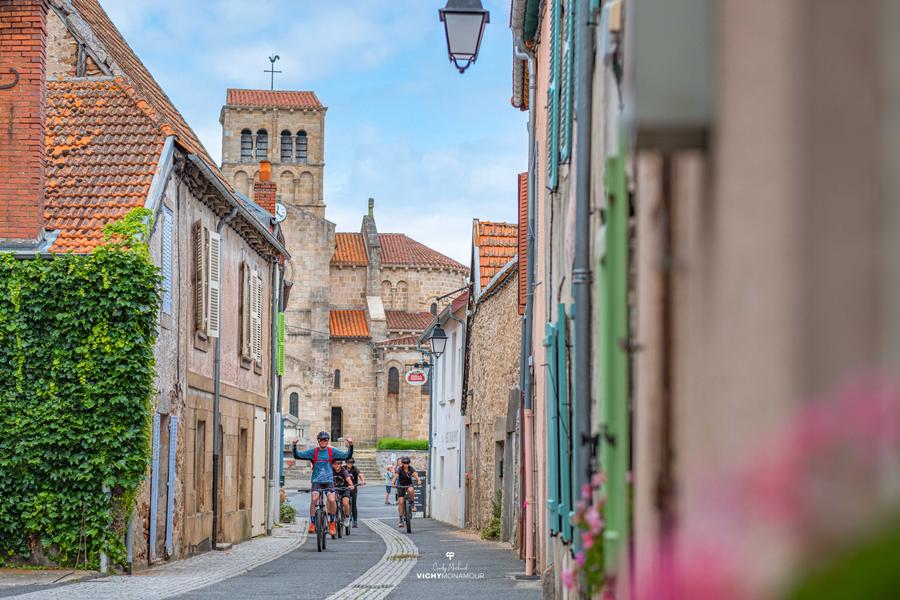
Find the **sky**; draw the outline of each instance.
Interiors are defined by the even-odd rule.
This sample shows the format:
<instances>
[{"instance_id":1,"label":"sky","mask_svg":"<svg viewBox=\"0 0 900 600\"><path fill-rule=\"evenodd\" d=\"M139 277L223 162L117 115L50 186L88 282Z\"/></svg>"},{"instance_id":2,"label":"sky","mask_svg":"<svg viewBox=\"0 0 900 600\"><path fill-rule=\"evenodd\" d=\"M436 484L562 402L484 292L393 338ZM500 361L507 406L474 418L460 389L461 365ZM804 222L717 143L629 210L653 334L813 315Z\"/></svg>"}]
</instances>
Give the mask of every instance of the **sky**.
<instances>
[{"instance_id":1,"label":"sky","mask_svg":"<svg viewBox=\"0 0 900 600\"><path fill-rule=\"evenodd\" d=\"M508 0L483 0L484 5L491 13L478 61L461 76L450 64L438 11L444 0L193 0L100 0L106 10L217 162L221 156L221 126L218 120L227 87L269 88L268 55L279 54L275 90L313 90L327 108L325 131L325 217L337 224L337 231L358 231L370 196L376 199L375 216L380 232L404 233L463 263L469 264L472 219L516 222L516 175L527 167L527 115L510 106L512 55Z\"/></svg>"}]
</instances>

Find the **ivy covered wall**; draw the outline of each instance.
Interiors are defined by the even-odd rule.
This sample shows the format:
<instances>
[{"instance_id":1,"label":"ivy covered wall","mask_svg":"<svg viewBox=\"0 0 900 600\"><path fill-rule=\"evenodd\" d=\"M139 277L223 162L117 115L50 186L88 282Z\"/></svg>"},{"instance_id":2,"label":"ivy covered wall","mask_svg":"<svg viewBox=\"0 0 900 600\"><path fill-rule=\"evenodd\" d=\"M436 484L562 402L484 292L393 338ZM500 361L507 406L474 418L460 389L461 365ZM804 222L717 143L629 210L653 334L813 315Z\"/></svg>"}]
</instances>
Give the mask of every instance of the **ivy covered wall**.
<instances>
[{"instance_id":1,"label":"ivy covered wall","mask_svg":"<svg viewBox=\"0 0 900 600\"><path fill-rule=\"evenodd\" d=\"M154 372L153 355L158 309L158 274L144 245L119 242L103 246L86 256L60 255L47 259L18 260L7 254L0 254L0 564L27 560L96 565L101 551L106 551L113 563L125 563L124 530L150 458L150 431Z\"/></svg>"}]
</instances>

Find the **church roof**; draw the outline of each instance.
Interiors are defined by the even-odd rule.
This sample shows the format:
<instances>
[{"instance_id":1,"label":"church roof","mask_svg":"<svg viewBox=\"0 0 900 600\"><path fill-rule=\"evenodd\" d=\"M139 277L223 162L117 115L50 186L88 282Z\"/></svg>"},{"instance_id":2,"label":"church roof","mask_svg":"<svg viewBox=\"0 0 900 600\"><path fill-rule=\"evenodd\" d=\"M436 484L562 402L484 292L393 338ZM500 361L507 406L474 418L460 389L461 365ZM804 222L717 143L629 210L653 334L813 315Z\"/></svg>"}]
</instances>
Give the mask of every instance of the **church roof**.
<instances>
[{"instance_id":1,"label":"church roof","mask_svg":"<svg viewBox=\"0 0 900 600\"><path fill-rule=\"evenodd\" d=\"M418 343L418 336L405 336L386 340L377 343L378 346L387 347L410 346L416 346Z\"/></svg>"},{"instance_id":2,"label":"church roof","mask_svg":"<svg viewBox=\"0 0 900 600\"><path fill-rule=\"evenodd\" d=\"M485 288L493 277L518 254L518 226L514 224L496 222L480 221L476 219L474 223L474 244L478 250L478 267L479 289Z\"/></svg>"},{"instance_id":3,"label":"church roof","mask_svg":"<svg viewBox=\"0 0 900 600\"><path fill-rule=\"evenodd\" d=\"M434 317L430 312L411 312L396 310L385 310L387 330L414 331L423 332L432 321Z\"/></svg>"},{"instance_id":4,"label":"church roof","mask_svg":"<svg viewBox=\"0 0 900 600\"><path fill-rule=\"evenodd\" d=\"M329 317L329 329L331 338L346 338L357 339L370 337L370 333L366 317L366 311L362 309L352 309L348 310L331 310Z\"/></svg>"},{"instance_id":5,"label":"church roof","mask_svg":"<svg viewBox=\"0 0 900 600\"><path fill-rule=\"evenodd\" d=\"M364 241L362 235L358 233L335 233L336 248L330 263L337 265L358 266L366 266L368 262Z\"/></svg>"},{"instance_id":6,"label":"church roof","mask_svg":"<svg viewBox=\"0 0 900 600\"><path fill-rule=\"evenodd\" d=\"M228 88L227 93L226 104L230 106L261 107L296 108L310 108L317 109L324 108L313 91L281 91Z\"/></svg>"}]
</instances>

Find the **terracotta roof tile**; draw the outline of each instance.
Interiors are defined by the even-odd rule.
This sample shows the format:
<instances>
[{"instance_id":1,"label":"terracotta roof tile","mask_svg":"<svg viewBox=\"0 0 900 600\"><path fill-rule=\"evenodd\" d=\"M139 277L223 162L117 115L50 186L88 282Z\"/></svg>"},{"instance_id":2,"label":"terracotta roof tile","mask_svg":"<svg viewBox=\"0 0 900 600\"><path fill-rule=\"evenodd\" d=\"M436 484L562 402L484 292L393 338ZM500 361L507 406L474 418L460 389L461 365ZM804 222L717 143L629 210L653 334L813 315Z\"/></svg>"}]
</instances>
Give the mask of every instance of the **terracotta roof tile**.
<instances>
[{"instance_id":1,"label":"terracotta roof tile","mask_svg":"<svg viewBox=\"0 0 900 600\"><path fill-rule=\"evenodd\" d=\"M276 107L307 108L313 108L317 109L324 108L313 91L279 91L248 89L229 89L227 92L226 104L233 106Z\"/></svg>"},{"instance_id":2,"label":"terracotta roof tile","mask_svg":"<svg viewBox=\"0 0 900 600\"><path fill-rule=\"evenodd\" d=\"M467 290L462 293L452 300L450 309L451 313L455 313L465 306L467 305L469 297L469 291Z\"/></svg>"},{"instance_id":3,"label":"terracotta roof tile","mask_svg":"<svg viewBox=\"0 0 900 600\"><path fill-rule=\"evenodd\" d=\"M361 309L354 309L350 310L331 310L330 314L329 331L332 338L370 338L370 333L366 317L366 311Z\"/></svg>"},{"instance_id":4,"label":"terracotta roof tile","mask_svg":"<svg viewBox=\"0 0 900 600\"><path fill-rule=\"evenodd\" d=\"M385 310L387 330L414 331L424 331L430 324L434 317L430 312L411 312L395 310Z\"/></svg>"},{"instance_id":5,"label":"terracotta roof tile","mask_svg":"<svg viewBox=\"0 0 900 600\"><path fill-rule=\"evenodd\" d=\"M464 265L410 238L404 234L383 233L379 235L382 251L382 265L398 265L430 266L466 269Z\"/></svg>"},{"instance_id":6,"label":"terracotta roof tile","mask_svg":"<svg viewBox=\"0 0 900 600\"><path fill-rule=\"evenodd\" d=\"M331 260L331 264L339 265L358 266L364 266L369 265L362 233L335 233L336 245L335 251Z\"/></svg>"},{"instance_id":7,"label":"terracotta roof tile","mask_svg":"<svg viewBox=\"0 0 900 600\"><path fill-rule=\"evenodd\" d=\"M405 336L386 340L377 343L378 346L416 346L418 342L418 336Z\"/></svg>"},{"instance_id":8,"label":"terracotta roof tile","mask_svg":"<svg viewBox=\"0 0 900 600\"><path fill-rule=\"evenodd\" d=\"M127 84L121 79L51 81L47 83L47 116L45 124L47 167L45 179L45 217L48 229L58 229L60 233L51 250L59 252L88 252L102 241L102 227L111 221L120 219L132 209L144 205L166 135L127 92Z\"/></svg>"},{"instance_id":9,"label":"terracotta roof tile","mask_svg":"<svg viewBox=\"0 0 900 600\"><path fill-rule=\"evenodd\" d=\"M478 249L479 271L479 280L480 288L484 288L495 274L501 270L511 259L517 255L518 235L518 228L516 224L491 222L475 220L474 243Z\"/></svg>"}]
</instances>

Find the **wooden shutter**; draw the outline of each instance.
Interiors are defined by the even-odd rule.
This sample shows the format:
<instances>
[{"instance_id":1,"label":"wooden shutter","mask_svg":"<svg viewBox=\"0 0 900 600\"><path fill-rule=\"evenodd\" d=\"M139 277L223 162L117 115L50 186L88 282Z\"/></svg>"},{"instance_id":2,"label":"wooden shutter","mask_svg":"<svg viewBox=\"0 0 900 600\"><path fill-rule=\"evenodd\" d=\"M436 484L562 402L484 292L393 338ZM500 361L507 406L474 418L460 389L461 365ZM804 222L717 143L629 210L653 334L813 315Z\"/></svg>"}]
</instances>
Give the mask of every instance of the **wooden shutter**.
<instances>
[{"instance_id":1,"label":"wooden shutter","mask_svg":"<svg viewBox=\"0 0 900 600\"><path fill-rule=\"evenodd\" d=\"M550 16L551 20L550 33L550 56L549 65L550 69L548 86L547 133L546 147L547 161L547 187L552 191L556 190L558 183L559 143L560 124L559 119L560 75L560 57L561 43L560 36L561 4L562 0L550 0Z\"/></svg>"},{"instance_id":2,"label":"wooden shutter","mask_svg":"<svg viewBox=\"0 0 900 600\"><path fill-rule=\"evenodd\" d=\"M559 434L558 432L559 480L560 495L558 508L562 539L570 542L573 534L571 519L574 510L571 485L571 458L570 445L572 436L568 388L569 370L567 332L567 316L564 304L560 303L558 307L558 315L556 328L557 392Z\"/></svg>"},{"instance_id":3,"label":"wooden shutter","mask_svg":"<svg viewBox=\"0 0 900 600\"><path fill-rule=\"evenodd\" d=\"M253 358L258 364L262 364L262 280L258 272L254 272L251 278L252 283L251 294L251 326L252 354Z\"/></svg>"},{"instance_id":4,"label":"wooden shutter","mask_svg":"<svg viewBox=\"0 0 900 600\"><path fill-rule=\"evenodd\" d=\"M220 313L221 266L220 256L221 238L219 233L209 232L209 258L208 283L207 335L210 337L219 337Z\"/></svg>"},{"instance_id":5,"label":"wooden shutter","mask_svg":"<svg viewBox=\"0 0 900 600\"><path fill-rule=\"evenodd\" d=\"M253 359L253 353L251 315L252 298L251 291L251 279L252 273L249 264L244 260L241 265L241 279L240 318L240 350L242 358L249 361Z\"/></svg>"},{"instance_id":6,"label":"wooden shutter","mask_svg":"<svg viewBox=\"0 0 900 600\"><path fill-rule=\"evenodd\" d=\"M166 314L172 314L172 271L174 216L172 209L164 208L163 213L162 246L161 252L162 272L162 312Z\"/></svg>"},{"instance_id":7,"label":"wooden shutter","mask_svg":"<svg viewBox=\"0 0 900 600\"><path fill-rule=\"evenodd\" d=\"M546 498L547 506L548 526L551 533L557 533L562 529L559 517L560 492L559 485L560 476L559 451L559 422L557 388L557 371L558 367L557 354L558 347L557 340L557 327L549 322L545 327L545 336L543 343L546 350L546 386L547 420L547 493Z\"/></svg>"},{"instance_id":8,"label":"wooden shutter","mask_svg":"<svg viewBox=\"0 0 900 600\"><path fill-rule=\"evenodd\" d=\"M208 273L207 262L207 243L208 231L201 221L196 221L193 226L193 248L194 282L194 320L195 330L205 335L207 331L207 279Z\"/></svg>"},{"instance_id":9,"label":"wooden shutter","mask_svg":"<svg viewBox=\"0 0 900 600\"><path fill-rule=\"evenodd\" d=\"M276 365L276 374L280 376L284 374L284 362L285 340L285 312L279 312L277 316L277 342Z\"/></svg>"},{"instance_id":10,"label":"wooden shutter","mask_svg":"<svg viewBox=\"0 0 900 600\"><path fill-rule=\"evenodd\" d=\"M575 4L574 0L566 0L561 40L562 52L562 62L560 74L560 125L560 143L559 150L561 163L568 161L571 155L575 88L574 66L575 62L575 42L574 29L575 21L574 14Z\"/></svg>"}]
</instances>

